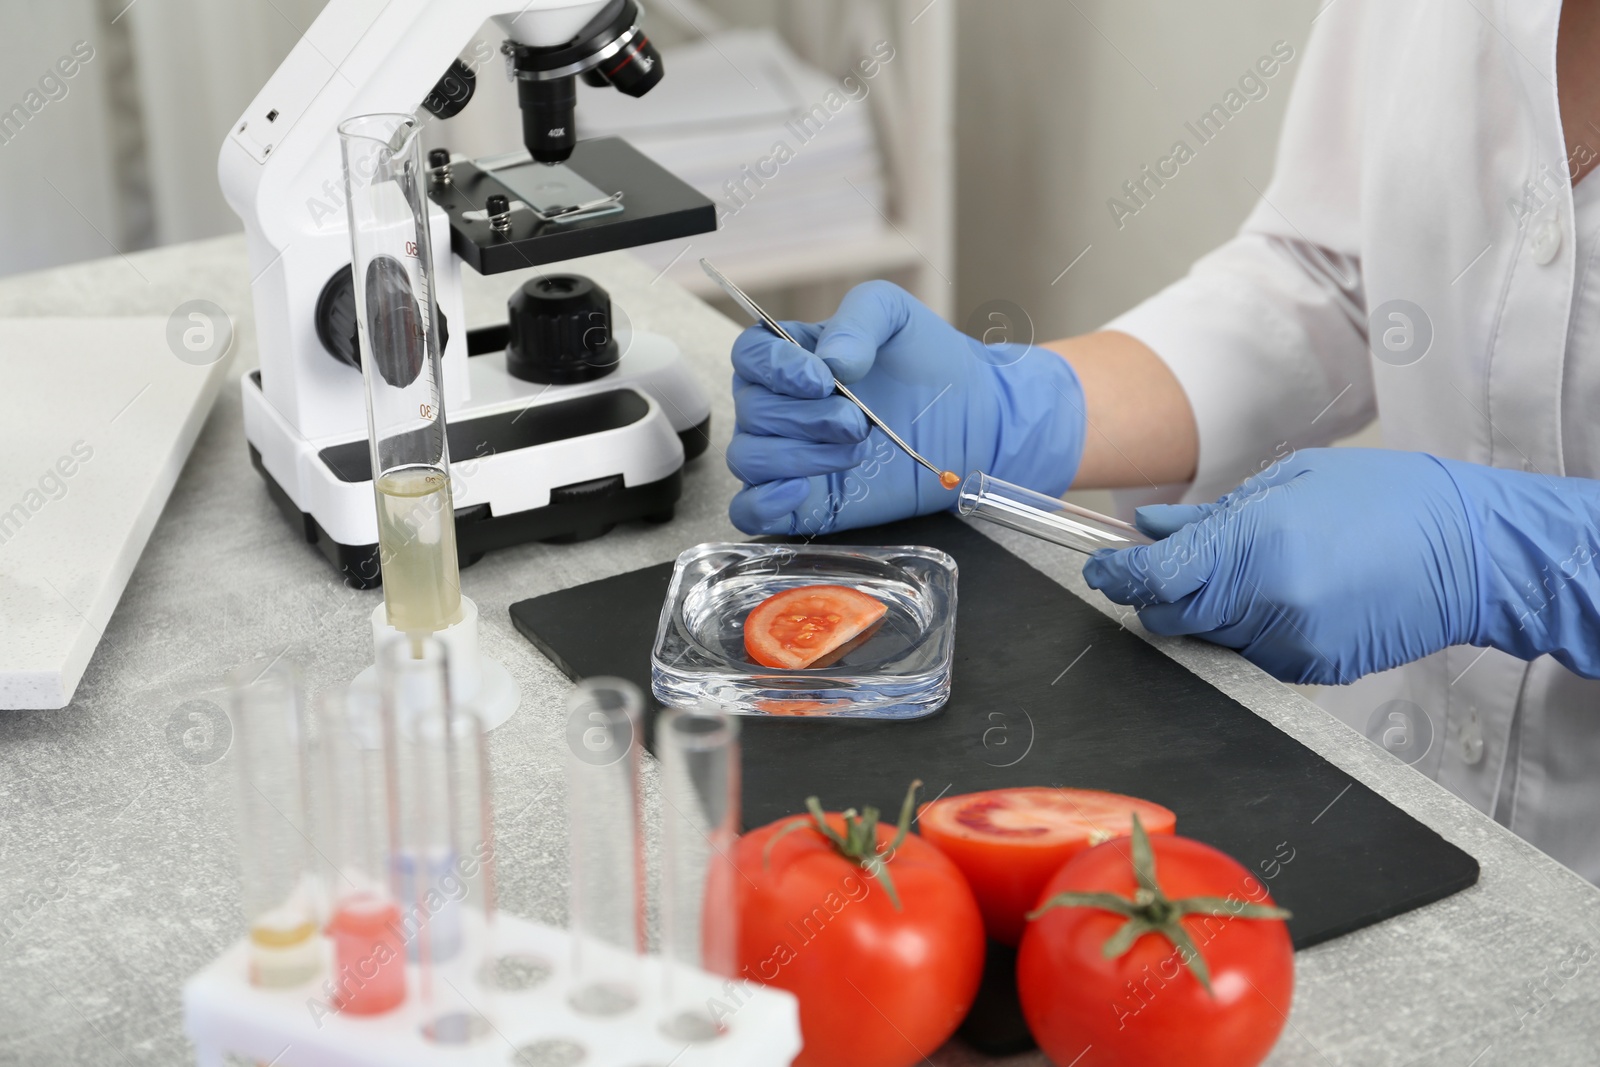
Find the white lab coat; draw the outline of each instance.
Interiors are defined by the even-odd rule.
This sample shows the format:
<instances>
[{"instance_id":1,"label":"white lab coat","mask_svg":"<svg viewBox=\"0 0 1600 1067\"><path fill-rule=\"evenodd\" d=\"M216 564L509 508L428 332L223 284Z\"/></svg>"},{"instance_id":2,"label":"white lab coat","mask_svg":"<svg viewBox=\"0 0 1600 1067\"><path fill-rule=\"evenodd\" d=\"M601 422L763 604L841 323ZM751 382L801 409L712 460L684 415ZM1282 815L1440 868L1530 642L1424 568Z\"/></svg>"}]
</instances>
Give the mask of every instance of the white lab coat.
<instances>
[{"instance_id":1,"label":"white lab coat","mask_svg":"<svg viewBox=\"0 0 1600 1067\"><path fill-rule=\"evenodd\" d=\"M1288 111L1273 181L1236 238L1196 264L1190 275L1108 325L1141 339L1170 365L1193 403L1200 434L1199 474L1186 499L1212 499L1289 448L1326 444L1379 416L1386 446L1495 466L1590 478L1600 477L1600 264L1592 263L1600 228L1600 172L1579 183L1577 224L1556 88L1557 0L1331 0L1316 21ZM1529 664L1496 651L1458 646L1402 668L1323 692L1323 705L1364 733L1388 701L1402 698L1419 706L1434 737L1417 767L1592 881L1600 882L1600 683L1579 678L1547 656ZM1432 321L1432 346L1418 362L1400 366L1414 351L1377 360L1368 344L1368 314L1391 300L1411 301ZM1600 149L1600 129L1580 134Z\"/></svg>"}]
</instances>

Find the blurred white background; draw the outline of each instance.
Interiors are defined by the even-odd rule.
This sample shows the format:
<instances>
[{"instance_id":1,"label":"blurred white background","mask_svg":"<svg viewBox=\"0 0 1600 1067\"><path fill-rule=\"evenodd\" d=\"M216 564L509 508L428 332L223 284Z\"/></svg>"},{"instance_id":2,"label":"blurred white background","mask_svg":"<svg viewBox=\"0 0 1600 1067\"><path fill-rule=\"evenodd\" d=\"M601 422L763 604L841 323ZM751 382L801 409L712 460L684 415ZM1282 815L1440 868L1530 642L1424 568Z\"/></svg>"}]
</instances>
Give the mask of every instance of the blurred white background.
<instances>
[{"instance_id":1,"label":"blurred white background","mask_svg":"<svg viewBox=\"0 0 1600 1067\"><path fill-rule=\"evenodd\" d=\"M1251 64L1280 40L1302 52L1317 0L931 0L954 8L955 180L953 293L938 294L959 325L985 300L1006 299L1028 311L1041 338L1090 329L1181 274L1192 259L1231 234L1270 175L1273 146L1297 65L1292 62L1135 215L1118 228L1106 203L1145 164L1154 164L1195 119L1232 88ZM214 159L225 132L320 9L319 0L102 0L0 1L6 31L0 39L0 112L18 104L77 42L87 42L94 54L24 125L12 122L0 144L0 273L23 271L233 231L238 225L216 188ZM841 11L836 0L707 0L734 25L777 24L813 61ZM456 121L475 121L472 138L494 141L496 112L488 105ZM674 0L660 0L647 16L653 31L664 34ZM503 129L504 148L517 148L517 129Z\"/></svg>"}]
</instances>

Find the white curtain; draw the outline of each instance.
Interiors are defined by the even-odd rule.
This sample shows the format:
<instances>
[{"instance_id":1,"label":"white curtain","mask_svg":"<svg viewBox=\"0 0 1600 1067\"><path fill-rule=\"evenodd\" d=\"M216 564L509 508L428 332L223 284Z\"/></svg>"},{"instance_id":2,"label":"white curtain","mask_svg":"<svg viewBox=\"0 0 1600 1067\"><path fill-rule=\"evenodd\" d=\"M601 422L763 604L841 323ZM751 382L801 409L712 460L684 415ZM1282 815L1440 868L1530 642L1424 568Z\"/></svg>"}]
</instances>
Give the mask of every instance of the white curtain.
<instances>
[{"instance_id":1,"label":"white curtain","mask_svg":"<svg viewBox=\"0 0 1600 1067\"><path fill-rule=\"evenodd\" d=\"M239 227L218 189L214 164L224 135L323 6L324 0L55 0L48 3L0 0L0 68L7 76L0 88L0 273L16 272L224 233Z\"/></svg>"},{"instance_id":2,"label":"white curtain","mask_svg":"<svg viewBox=\"0 0 1600 1067\"><path fill-rule=\"evenodd\" d=\"M113 143L110 135L108 78L112 49L107 46L95 0L53 0L48 4L4 0L0 48L0 69L6 76L0 83L0 273L113 254L124 242L123 221L109 176L113 171Z\"/></svg>"},{"instance_id":3,"label":"white curtain","mask_svg":"<svg viewBox=\"0 0 1600 1067\"><path fill-rule=\"evenodd\" d=\"M205 237L237 229L239 223L222 198L216 178L216 158L230 128L323 7L324 0L138 0L125 16L135 56L137 86L145 130L145 148L156 243L163 244Z\"/></svg>"}]
</instances>

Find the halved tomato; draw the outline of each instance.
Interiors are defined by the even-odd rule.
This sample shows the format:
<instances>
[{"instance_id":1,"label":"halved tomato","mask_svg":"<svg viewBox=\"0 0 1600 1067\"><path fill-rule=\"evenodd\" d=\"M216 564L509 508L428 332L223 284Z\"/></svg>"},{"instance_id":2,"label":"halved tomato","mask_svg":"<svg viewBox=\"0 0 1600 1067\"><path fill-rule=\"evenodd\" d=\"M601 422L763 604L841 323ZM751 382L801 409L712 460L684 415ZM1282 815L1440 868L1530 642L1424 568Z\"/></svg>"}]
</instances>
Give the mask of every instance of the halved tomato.
<instances>
[{"instance_id":1,"label":"halved tomato","mask_svg":"<svg viewBox=\"0 0 1600 1067\"><path fill-rule=\"evenodd\" d=\"M1109 792L1049 787L1019 787L944 797L921 807L918 830L962 869L977 899L990 938L1016 947L1025 928L1025 914L1036 906L1047 882L1068 860L1091 846L1131 833L1132 813L1137 812L1147 833L1172 835L1176 821L1173 811L1152 802Z\"/></svg>"},{"instance_id":2,"label":"halved tomato","mask_svg":"<svg viewBox=\"0 0 1600 1067\"><path fill-rule=\"evenodd\" d=\"M872 636L888 611L881 601L857 590L836 584L793 587L769 597L752 610L744 623L745 650L753 661L767 667L795 669L830 665Z\"/></svg>"}]
</instances>

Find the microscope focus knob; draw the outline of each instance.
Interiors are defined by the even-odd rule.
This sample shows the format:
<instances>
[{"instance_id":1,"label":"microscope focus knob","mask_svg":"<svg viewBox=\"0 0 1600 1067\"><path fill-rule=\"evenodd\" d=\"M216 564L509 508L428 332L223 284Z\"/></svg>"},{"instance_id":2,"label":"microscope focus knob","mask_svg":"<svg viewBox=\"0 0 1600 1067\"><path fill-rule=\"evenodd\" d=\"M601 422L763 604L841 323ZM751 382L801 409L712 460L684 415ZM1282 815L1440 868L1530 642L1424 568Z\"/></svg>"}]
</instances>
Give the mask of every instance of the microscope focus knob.
<instances>
[{"instance_id":1,"label":"microscope focus knob","mask_svg":"<svg viewBox=\"0 0 1600 1067\"><path fill-rule=\"evenodd\" d=\"M449 119L460 113L472 99L476 86L476 76L472 67L457 57L425 98L422 106L438 119Z\"/></svg>"},{"instance_id":2,"label":"microscope focus knob","mask_svg":"<svg viewBox=\"0 0 1600 1067\"><path fill-rule=\"evenodd\" d=\"M314 314L314 323L317 334L325 349L338 361L356 369L361 365L359 340L352 271L348 265L335 271L321 290Z\"/></svg>"},{"instance_id":3,"label":"microscope focus knob","mask_svg":"<svg viewBox=\"0 0 1600 1067\"><path fill-rule=\"evenodd\" d=\"M358 370L362 367L358 322L352 268L347 265L335 271L321 289L314 314L314 329L326 351L337 361ZM442 354L448 344L450 326L442 309L438 311L439 327L439 350Z\"/></svg>"},{"instance_id":4,"label":"microscope focus knob","mask_svg":"<svg viewBox=\"0 0 1600 1067\"><path fill-rule=\"evenodd\" d=\"M620 360L619 347L612 330L610 298L606 291L590 279L577 275L551 275L526 282L510 299L509 343L507 351L507 371L519 379L542 384L575 384L600 378L616 369Z\"/></svg>"}]
</instances>

